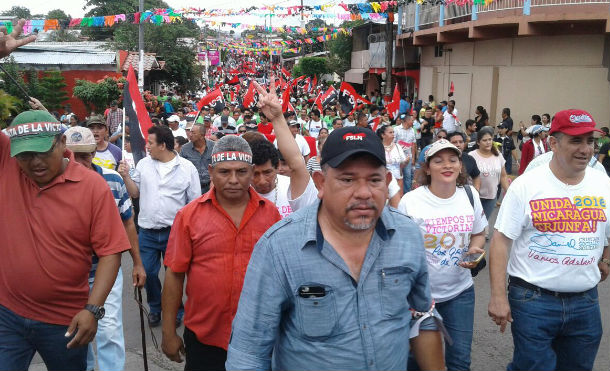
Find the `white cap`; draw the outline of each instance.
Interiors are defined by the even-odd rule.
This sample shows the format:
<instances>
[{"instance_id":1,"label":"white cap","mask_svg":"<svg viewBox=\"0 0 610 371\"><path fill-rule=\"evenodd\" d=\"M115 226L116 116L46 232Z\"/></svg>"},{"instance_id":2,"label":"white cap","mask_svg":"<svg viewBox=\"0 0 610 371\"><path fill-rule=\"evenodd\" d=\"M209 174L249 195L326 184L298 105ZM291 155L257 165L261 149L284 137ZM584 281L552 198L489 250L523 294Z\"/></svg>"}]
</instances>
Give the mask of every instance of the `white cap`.
<instances>
[{"instance_id":1,"label":"white cap","mask_svg":"<svg viewBox=\"0 0 610 371\"><path fill-rule=\"evenodd\" d=\"M450 149L455 151L458 155L459 156L461 156L461 151L454 145L447 140L445 139L440 139L432 144L428 149L425 154L425 160L426 162L430 160L434 155L441 151L445 149Z\"/></svg>"},{"instance_id":2,"label":"white cap","mask_svg":"<svg viewBox=\"0 0 610 371\"><path fill-rule=\"evenodd\" d=\"M172 115L166 120L169 122L179 122L180 120L180 118L176 115Z\"/></svg>"},{"instance_id":3,"label":"white cap","mask_svg":"<svg viewBox=\"0 0 610 371\"><path fill-rule=\"evenodd\" d=\"M91 130L85 127L75 126L76 127L71 127L64 132L64 134L66 137L66 147L73 152L86 153L91 153L96 150L97 146L94 136Z\"/></svg>"}]
</instances>

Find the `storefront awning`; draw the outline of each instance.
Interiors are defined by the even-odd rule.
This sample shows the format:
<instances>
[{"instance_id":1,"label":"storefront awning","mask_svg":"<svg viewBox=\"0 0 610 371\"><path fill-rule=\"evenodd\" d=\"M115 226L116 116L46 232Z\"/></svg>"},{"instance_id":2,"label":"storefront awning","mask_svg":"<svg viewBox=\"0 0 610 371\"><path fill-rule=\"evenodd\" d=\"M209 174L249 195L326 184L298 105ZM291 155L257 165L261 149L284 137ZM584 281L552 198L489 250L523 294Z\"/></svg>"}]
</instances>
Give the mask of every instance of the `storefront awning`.
<instances>
[{"instance_id":1,"label":"storefront awning","mask_svg":"<svg viewBox=\"0 0 610 371\"><path fill-rule=\"evenodd\" d=\"M364 80L364 74L369 71L365 69L351 69L347 71L346 70L344 80L347 82L352 83L363 84Z\"/></svg>"}]
</instances>

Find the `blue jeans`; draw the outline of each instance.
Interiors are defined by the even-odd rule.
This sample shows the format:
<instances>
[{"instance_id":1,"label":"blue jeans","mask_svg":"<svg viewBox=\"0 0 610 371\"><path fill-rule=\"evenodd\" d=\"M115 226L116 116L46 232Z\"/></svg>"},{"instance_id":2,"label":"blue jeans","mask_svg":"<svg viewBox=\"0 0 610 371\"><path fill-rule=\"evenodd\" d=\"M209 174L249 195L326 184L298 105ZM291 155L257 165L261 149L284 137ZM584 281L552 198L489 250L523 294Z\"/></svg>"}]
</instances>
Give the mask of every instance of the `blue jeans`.
<instances>
[{"instance_id":1,"label":"blue jeans","mask_svg":"<svg viewBox=\"0 0 610 371\"><path fill-rule=\"evenodd\" d=\"M98 327L95 339L97 350L97 360L100 371L118 371L123 370L125 362L125 349L123 325L122 308L123 276L122 269L119 269L115 282L104 304L105 312L105 317L98 321ZM93 370L95 367L95 357L93 343L90 343L87 358L87 370ZM90 278L90 288L93 284L93 280Z\"/></svg>"},{"instance_id":2,"label":"blue jeans","mask_svg":"<svg viewBox=\"0 0 610 371\"><path fill-rule=\"evenodd\" d=\"M405 194L410 191L411 191L413 176L413 169L410 162L402 169L403 179L403 193Z\"/></svg>"},{"instance_id":3,"label":"blue jeans","mask_svg":"<svg viewBox=\"0 0 610 371\"><path fill-rule=\"evenodd\" d=\"M470 370L471 358L471 349L473 333L475 297L474 284L461 293L456 297L448 301L440 303L436 303L436 309L443 319L443 323L449 335L453 341L453 345L449 345L445 340L445 362L447 371ZM412 371L420 369L412 355L410 355L407 370Z\"/></svg>"},{"instance_id":4,"label":"blue jeans","mask_svg":"<svg viewBox=\"0 0 610 371\"><path fill-rule=\"evenodd\" d=\"M589 290L580 295L566 298L561 298L535 290L524 288L511 284L508 291L508 297L513 320L511 325L514 347L513 361L508 365L507 370L592 370L601 339L602 333L602 325L598 297L597 287Z\"/></svg>"},{"instance_id":5,"label":"blue jeans","mask_svg":"<svg viewBox=\"0 0 610 371\"><path fill-rule=\"evenodd\" d=\"M147 300L150 309L150 313L161 313L161 283L158 276L161 265L161 261L164 257L170 232L170 227L158 230L141 228L139 234L139 242L140 254L147 276L145 287L147 295ZM184 312L182 304L178 313L178 318L183 319Z\"/></svg>"},{"instance_id":6,"label":"blue jeans","mask_svg":"<svg viewBox=\"0 0 610 371\"><path fill-rule=\"evenodd\" d=\"M66 347L72 337L68 338L64 336L69 326L50 324L41 322L20 316L0 304L0 370L27 370L35 353L39 353L49 371L58 370L86 370L87 346L70 349Z\"/></svg>"},{"instance_id":7,"label":"blue jeans","mask_svg":"<svg viewBox=\"0 0 610 371\"><path fill-rule=\"evenodd\" d=\"M496 205L496 199L488 199L480 198L481 203L484 211L486 217L489 221Z\"/></svg>"}]
</instances>

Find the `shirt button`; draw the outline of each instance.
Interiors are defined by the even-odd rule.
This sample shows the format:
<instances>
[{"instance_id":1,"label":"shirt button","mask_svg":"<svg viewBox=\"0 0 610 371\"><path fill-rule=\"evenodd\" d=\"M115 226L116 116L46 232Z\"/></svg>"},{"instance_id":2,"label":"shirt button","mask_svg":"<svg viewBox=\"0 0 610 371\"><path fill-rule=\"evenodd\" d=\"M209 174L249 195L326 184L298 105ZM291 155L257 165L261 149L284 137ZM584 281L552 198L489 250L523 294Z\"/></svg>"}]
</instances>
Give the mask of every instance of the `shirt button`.
<instances>
[{"instance_id":1,"label":"shirt button","mask_svg":"<svg viewBox=\"0 0 610 371\"><path fill-rule=\"evenodd\" d=\"M365 325L363 325L363 329L366 329L368 327Z\"/></svg>"},{"instance_id":2,"label":"shirt button","mask_svg":"<svg viewBox=\"0 0 610 371\"><path fill-rule=\"evenodd\" d=\"M371 360L369 363L370 367L371 366L373 365L373 361Z\"/></svg>"}]
</instances>

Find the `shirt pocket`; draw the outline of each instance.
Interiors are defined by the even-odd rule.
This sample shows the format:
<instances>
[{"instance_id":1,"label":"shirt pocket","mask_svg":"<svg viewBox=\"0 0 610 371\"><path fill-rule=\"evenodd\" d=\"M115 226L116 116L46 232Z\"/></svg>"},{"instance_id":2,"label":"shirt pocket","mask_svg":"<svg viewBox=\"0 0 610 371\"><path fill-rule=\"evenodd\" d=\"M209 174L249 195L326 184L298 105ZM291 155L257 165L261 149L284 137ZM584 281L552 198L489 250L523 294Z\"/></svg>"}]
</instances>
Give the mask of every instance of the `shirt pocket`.
<instances>
[{"instance_id":1,"label":"shirt pocket","mask_svg":"<svg viewBox=\"0 0 610 371\"><path fill-rule=\"evenodd\" d=\"M297 292L297 309L301 327L304 335L311 338L323 338L331 335L335 327L337 320L337 315L335 299L335 294L331 288L327 286L318 284L310 284L310 286L321 286L327 291L324 297L301 297Z\"/></svg>"},{"instance_id":2,"label":"shirt pocket","mask_svg":"<svg viewBox=\"0 0 610 371\"><path fill-rule=\"evenodd\" d=\"M380 274L381 307L384 317L403 317L408 311L408 307L407 296L410 291L412 282L413 269L407 266L392 267L382 268Z\"/></svg>"}]
</instances>

